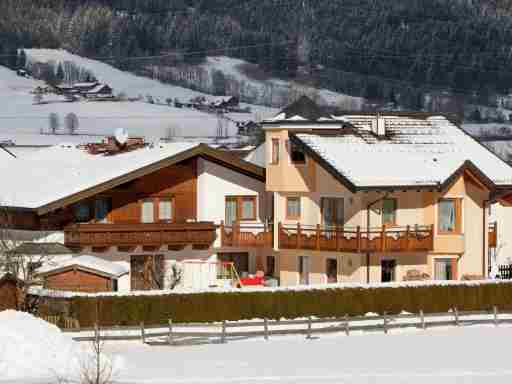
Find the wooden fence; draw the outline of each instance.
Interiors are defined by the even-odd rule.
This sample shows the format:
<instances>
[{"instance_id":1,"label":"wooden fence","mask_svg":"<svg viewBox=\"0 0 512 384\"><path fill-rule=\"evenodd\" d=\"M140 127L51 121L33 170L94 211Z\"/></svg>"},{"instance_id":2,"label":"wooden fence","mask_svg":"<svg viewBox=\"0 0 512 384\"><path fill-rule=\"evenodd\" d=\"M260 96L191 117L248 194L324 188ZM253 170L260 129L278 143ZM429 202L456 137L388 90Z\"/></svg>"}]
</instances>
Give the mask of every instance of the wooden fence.
<instances>
[{"instance_id":1,"label":"wooden fence","mask_svg":"<svg viewBox=\"0 0 512 384\"><path fill-rule=\"evenodd\" d=\"M205 339L209 342L215 342L226 343L229 339L258 337L262 337L267 341L271 336L286 335L304 335L309 338L316 334L320 334L341 332L348 336L353 332L360 331L381 331L386 334L393 329L414 328L425 330L429 328L438 327L486 324L493 324L497 326L502 323L512 323L512 312L500 312L496 306L489 311L470 311L460 312L455 308L449 312L424 314L422 310L417 314L405 313L393 316L383 315L360 316L322 319L314 318L291 320L267 320L230 322L224 321L219 323L199 324L186 323L178 324L169 319L165 325L146 326L142 323L136 327L132 326L96 327L85 329L65 329L64 332L90 332L94 334L85 336L79 335L72 336L75 341L92 341L99 337L102 340L116 341L139 340L146 344L150 338L165 338L165 342L171 345L181 345L193 343L193 339Z\"/></svg>"}]
</instances>

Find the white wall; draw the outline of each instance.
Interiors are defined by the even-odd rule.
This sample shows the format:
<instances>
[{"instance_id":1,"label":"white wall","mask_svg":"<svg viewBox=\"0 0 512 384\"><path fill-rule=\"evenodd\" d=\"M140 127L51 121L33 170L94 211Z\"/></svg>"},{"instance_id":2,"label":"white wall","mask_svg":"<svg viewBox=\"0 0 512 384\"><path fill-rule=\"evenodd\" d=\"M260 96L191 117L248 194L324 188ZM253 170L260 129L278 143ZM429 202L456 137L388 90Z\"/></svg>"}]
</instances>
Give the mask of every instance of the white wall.
<instances>
[{"instance_id":1,"label":"white wall","mask_svg":"<svg viewBox=\"0 0 512 384\"><path fill-rule=\"evenodd\" d=\"M496 259L497 264L507 264L512 263L512 207L506 207L498 203L492 205L488 221L489 223L498 222L497 248L496 246L497 261Z\"/></svg>"},{"instance_id":2,"label":"white wall","mask_svg":"<svg viewBox=\"0 0 512 384\"><path fill-rule=\"evenodd\" d=\"M197 211L197 217L198 221L212 221L218 224L225 219L225 201L227 196L258 196L257 203L257 208L258 218L252 223L263 223L266 217L271 216L271 193L265 192L265 183L222 166L203 159L198 159ZM220 236L218 236L214 247L220 247Z\"/></svg>"}]
</instances>

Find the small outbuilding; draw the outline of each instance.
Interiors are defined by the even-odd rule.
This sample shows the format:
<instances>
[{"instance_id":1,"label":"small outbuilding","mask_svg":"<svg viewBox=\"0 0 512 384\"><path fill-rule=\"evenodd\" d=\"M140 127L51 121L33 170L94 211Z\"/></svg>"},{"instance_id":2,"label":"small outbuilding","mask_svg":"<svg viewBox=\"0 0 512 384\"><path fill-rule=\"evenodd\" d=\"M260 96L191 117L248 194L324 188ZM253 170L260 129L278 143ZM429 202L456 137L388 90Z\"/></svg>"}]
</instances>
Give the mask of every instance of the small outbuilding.
<instances>
[{"instance_id":1,"label":"small outbuilding","mask_svg":"<svg viewBox=\"0 0 512 384\"><path fill-rule=\"evenodd\" d=\"M24 284L22 282L10 273L7 273L0 276L0 311L10 309L18 309L20 305L22 296L20 288L20 284Z\"/></svg>"},{"instance_id":2,"label":"small outbuilding","mask_svg":"<svg viewBox=\"0 0 512 384\"><path fill-rule=\"evenodd\" d=\"M118 283L118 279L122 276L129 273L129 264L120 262L116 263L93 256L87 255L82 255L70 259L59 262L46 264L37 270L36 274L43 282L43 286L48 289L55 290L93 293L100 292L108 292L117 291Z\"/></svg>"}]
</instances>

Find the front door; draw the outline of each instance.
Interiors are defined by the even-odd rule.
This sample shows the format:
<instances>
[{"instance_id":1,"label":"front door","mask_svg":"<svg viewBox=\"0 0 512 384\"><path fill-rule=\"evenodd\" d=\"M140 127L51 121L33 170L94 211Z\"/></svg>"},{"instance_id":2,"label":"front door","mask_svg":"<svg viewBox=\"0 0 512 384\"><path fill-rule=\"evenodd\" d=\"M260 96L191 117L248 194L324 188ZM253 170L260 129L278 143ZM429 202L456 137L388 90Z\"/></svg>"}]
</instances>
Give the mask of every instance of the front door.
<instances>
[{"instance_id":1,"label":"front door","mask_svg":"<svg viewBox=\"0 0 512 384\"><path fill-rule=\"evenodd\" d=\"M396 265L396 260L382 260L381 263L381 281L384 282L391 282L395 281Z\"/></svg>"},{"instance_id":2,"label":"front door","mask_svg":"<svg viewBox=\"0 0 512 384\"><path fill-rule=\"evenodd\" d=\"M130 262L130 270L131 290L154 290L163 289L164 279L164 260L163 255L132 255Z\"/></svg>"},{"instance_id":3,"label":"front door","mask_svg":"<svg viewBox=\"0 0 512 384\"><path fill-rule=\"evenodd\" d=\"M299 256L298 260L299 268L299 284L304 285L309 285L310 283L309 275L310 273L310 261L308 256Z\"/></svg>"}]
</instances>

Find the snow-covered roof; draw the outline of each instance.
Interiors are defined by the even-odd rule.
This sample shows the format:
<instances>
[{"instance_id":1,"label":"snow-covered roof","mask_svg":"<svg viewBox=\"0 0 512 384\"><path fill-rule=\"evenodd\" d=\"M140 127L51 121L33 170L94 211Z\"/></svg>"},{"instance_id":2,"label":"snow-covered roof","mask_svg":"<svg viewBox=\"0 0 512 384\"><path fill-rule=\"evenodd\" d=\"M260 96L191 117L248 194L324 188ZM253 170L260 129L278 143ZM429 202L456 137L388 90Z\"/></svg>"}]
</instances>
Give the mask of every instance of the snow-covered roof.
<instances>
[{"instance_id":1,"label":"snow-covered roof","mask_svg":"<svg viewBox=\"0 0 512 384\"><path fill-rule=\"evenodd\" d=\"M83 88L96 86L99 83L97 82L83 82L81 83L75 83L74 82L73 87L83 87Z\"/></svg>"},{"instance_id":2,"label":"snow-covered roof","mask_svg":"<svg viewBox=\"0 0 512 384\"><path fill-rule=\"evenodd\" d=\"M261 167L265 167L266 163L266 148L265 143L262 143L248 154L244 159L244 160L259 166Z\"/></svg>"},{"instance_id":3,"label":"snow-covered roof","mask_svg":"<svg viewBox=\"0 0 512 384\"><path fill-rule=\"evenodd\" d=\"M347 180L356 188L362 188L392 186L433 186L442 184L464 165L470 163L497 186L512 186L512 167L507 164L446 118L441 116L433 116L425 118L419 118L404 116L384 116L386 136L379 137L372 130L376 116L368 115L345 115L334 117L349 124L341 129L335 135L301 130L291 134L320 157L329 167Z\"/></svg>"},{"instance_id":4,"label":"snow-covered roof","mask_svg":"<svg viewBox=\"0 0 512 384\"><path fill-rule=\"evenodd\" d=\"M89 270L96 271L116 278L128 273L130 269L128 263L117 263L109 261L90 255L81 255L81 256L64 259L59 259L56 261L49 262L37 269L37 274L47 274L56 271L75 267L78 269L83 268Z\"/></svg>"},{"instance_id":5,"label":"snow-covered roof","mask_svg":"<svg viewBox=\"0 0 512 384\"><path fill-rule=\"evenodd\" d=\"M0 190L0 204L6 206L35 209L93 187L174 156L184 151L197 147L198 143L187 143L174 142L170 143L160 143L133 151L117 154L113 156L93 155L71 144L62 144L43 149L25 157L9 162L0 162L0 168L4 181Z\"/></svg>"},{"instance_id":6,"label":"snow-covered roof","mask_svg":"<svg viewBox=\"0 0 512 384\"><path fill-rule=\"evenodd\" d=\"M106 87L109 87L105 84L98 84L98 85L86 92L90 94L98 93L103 89Z\"/></svg>"}]
</instances>

